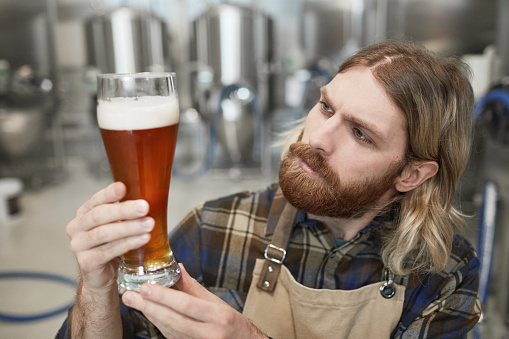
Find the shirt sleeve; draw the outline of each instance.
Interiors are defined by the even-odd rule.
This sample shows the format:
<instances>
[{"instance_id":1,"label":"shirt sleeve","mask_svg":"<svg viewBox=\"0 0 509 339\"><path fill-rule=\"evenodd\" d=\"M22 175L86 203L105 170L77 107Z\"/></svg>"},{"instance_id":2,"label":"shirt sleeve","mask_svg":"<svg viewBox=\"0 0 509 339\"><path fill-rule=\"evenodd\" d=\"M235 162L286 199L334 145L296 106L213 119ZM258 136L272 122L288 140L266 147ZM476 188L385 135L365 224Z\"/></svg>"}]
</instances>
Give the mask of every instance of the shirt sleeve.
<instances>
[{"instance_id":1,"label":"shirt sleeve","mask_svg":"<svg viewBox=\"0 0 509 339\"><path fill-rule=\"evenodd\" d=\"M393 336L395 338L461 338L476 325L480 317L481 311L481 307L477 292L478 288L479 261L477 257L472 257L468 262L459 269L450 274L449 278L444 280L445 281L435 298L423 311L419 313L409 325L400 323Z\"/></svg>"},{"instance_id":2,"label":"shirt sleeve","mask_svg":"<svg viewBox=\"0 0 509 339\"><path fill-rule=\"evenodd\" d=\"M55 339L65 339L70 338L70 328L68 328L68 318L66 318L63 323L61 327L57 333L55 337Z\"/></svg>"}]
</instances>

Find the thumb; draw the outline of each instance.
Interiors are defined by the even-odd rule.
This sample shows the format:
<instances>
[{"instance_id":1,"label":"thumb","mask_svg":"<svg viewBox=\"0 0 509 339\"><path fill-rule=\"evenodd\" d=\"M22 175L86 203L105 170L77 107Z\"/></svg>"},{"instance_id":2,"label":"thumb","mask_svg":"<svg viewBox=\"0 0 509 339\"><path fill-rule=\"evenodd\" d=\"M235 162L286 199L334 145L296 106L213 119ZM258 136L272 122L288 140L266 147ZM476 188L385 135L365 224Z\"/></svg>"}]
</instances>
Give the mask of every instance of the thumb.
<instances>
[{"instance_id":1,"label":"thumb","mask_svg":"<svg viewBox=\"0 0 509 339\"><path fill-rule=\"evenodd\" d=\"M180 291L182 291L196 297L213 302L222 301L221 299L209 291L203 286L190 276L183 265L179 263L181 270L181 276L179 280L178 280L176 284Z\"/></svg>"}]
</instances>

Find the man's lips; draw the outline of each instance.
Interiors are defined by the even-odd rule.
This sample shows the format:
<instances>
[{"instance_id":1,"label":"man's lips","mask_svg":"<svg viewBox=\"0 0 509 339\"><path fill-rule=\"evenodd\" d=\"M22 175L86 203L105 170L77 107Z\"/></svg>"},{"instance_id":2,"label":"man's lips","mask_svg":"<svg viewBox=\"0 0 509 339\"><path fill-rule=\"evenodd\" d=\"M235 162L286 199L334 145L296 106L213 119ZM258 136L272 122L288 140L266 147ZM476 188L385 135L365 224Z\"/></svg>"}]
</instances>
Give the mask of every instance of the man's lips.
<instances>
[{"instance_id":1,"label":"man's lips","mask_svg":"<svg viewBox=\"0 0 509 339\"><path fill-rule=\"evenodd\" d=\"M297 160L298 165L308 174L312 176L319 177L321 177L321 175L312 168L309 164L309 163L302 159L303 158L298 157Z\"/></svg>"}]
</instances>

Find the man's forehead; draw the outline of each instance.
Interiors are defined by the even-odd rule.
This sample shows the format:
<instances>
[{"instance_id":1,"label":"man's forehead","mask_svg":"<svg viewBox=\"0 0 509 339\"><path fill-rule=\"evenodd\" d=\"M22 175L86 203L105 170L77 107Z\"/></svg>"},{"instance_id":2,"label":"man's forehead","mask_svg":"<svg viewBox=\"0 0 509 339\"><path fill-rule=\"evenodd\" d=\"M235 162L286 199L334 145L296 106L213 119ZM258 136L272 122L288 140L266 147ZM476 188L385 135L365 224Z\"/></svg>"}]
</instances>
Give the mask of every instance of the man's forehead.
<instances>
[{"instance_id":1,"label":"man's forehead","mask_svg":"<svg viewBox=\"0 0 509 339\"><path fill-rule=\"evenodd\" d=\"M405 116L389 96L385 90L372 74L370 68L366 67L354 67L337 74L330 83L320 89L322 96L332 108L341 113L346 120L351 121L368 129L374 133L377 137L384 141L389 141L394 135L394 128L401 127L406 135L407 125Z\"/></svg>"}]
</instances>

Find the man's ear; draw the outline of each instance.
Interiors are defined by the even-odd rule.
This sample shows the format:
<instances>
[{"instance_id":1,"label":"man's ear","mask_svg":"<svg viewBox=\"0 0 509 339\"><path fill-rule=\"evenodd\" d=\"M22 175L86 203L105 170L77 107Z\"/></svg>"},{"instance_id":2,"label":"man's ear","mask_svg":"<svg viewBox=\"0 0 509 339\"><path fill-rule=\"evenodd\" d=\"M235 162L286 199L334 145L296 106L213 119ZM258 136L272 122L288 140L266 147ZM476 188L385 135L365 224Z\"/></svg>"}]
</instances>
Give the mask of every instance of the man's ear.
<instances>
[{"instance_id":1,"label":"man's ear","mask_svg":"<svg viewBox=\"0 0 509 339\"><path fill-rule=\"evenodd\" d=\"M412 190L421 185L423 182L432 177L438 172L439 166L436 161L424 161L414 161L406 166L402 173L395 183L395 187L397 191L402 192L407 192Z\"/></svg>"}]
</instances>

